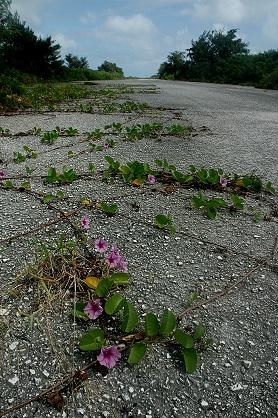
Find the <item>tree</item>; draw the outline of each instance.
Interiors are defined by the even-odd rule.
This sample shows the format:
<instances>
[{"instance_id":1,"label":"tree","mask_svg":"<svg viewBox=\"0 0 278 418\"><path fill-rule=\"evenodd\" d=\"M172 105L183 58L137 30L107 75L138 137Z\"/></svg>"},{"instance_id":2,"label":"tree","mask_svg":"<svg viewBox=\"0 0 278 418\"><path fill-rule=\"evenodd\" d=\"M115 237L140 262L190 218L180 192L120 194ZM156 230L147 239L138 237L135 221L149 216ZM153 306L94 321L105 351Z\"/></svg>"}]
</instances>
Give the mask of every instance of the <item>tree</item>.
<instances>
[{"instance_id":1,"label":"tree","mask_svg":"<svg viewBox=\"0 0 278 418\"><path fill-rule=\"evenodd\" d=\"M1 25L0 36L0 63L2 71L14 69L22 72L34 74L44 78L55 76L57 72L61 71L63 62L60 58L60 53L61 47L52 40L50 36L44 39L35 35L32 29L26 26L25 22L21 22L19 16L16 14L12 15L7 12L6 14L7 18ZM10 2L6 0L6 6L8 7Z\"/></svg>"},{"instance_id":2,"label":"tree","mask_svg":"<svg viewBox=\"0 0 278 418\"><path fill-rule=\"evenodd\" d=\"M204 31L196 42L192 40L192 46L186 51L188 51L187 55L190 61L192 72L192 76L200 79L209 80L213 79L218 80L221 75L223 68L227 65L227 61L236 56L246 55L250 52L247 47L247 43L243 42L241 38L237 38L237 29L232 29L226 32L222 31Z\"/></svg>"},{"instance_id":3,"label":"tree","mask_svg":"<svg viewBox=\"0 0 278 418\"><path fill-rule=\"evenodd\" d=\"M123 76L124 74L122 68L118 67L116 64L105 60L98 68L99 71L104 71L114 73L118 73Z\"/></svg>"},{"instance_id":4,"label":"tree","mask_svg":"<svg viewBox=\"0 0 278 418\"><path fill-rule=\"evenodd\" d=\"M68 67L69 68L84 68L88 69L89 68L89 64L87 58L85 57L79 57L69 53L65 56L65 60Z\"/></svg>"}]
</instances>

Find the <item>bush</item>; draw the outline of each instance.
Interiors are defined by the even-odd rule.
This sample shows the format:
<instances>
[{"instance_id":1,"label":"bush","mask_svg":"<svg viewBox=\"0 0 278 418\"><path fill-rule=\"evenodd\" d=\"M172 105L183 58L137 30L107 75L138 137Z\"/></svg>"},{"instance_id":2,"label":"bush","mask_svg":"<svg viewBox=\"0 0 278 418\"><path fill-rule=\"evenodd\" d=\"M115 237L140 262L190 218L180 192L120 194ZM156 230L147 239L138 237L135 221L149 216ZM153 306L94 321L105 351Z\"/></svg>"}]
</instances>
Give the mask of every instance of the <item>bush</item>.
<instances>
[{"instance_id":1,"label":"bush","mask_svg":"<svg viewBox=\"0 0 278 418\"><path fill-rule=\"evenodd\" d=\"M268 89L278 89L278 68L277 68L272 72L264 76L259 86L260 87Z\"/></svg>"},{"instance_id":2,"label":"bush","mask_svg":"<svg viewBox=\"0 0 278 418\"><path fill-rule=\"evenodd\" d=\"M24 94L25 89L23 85L15 78L13 78L10 76L4 75L0 75L0 90L2 94L10 95L13 94L20 95Z\"/></svg>"}]
</instances>

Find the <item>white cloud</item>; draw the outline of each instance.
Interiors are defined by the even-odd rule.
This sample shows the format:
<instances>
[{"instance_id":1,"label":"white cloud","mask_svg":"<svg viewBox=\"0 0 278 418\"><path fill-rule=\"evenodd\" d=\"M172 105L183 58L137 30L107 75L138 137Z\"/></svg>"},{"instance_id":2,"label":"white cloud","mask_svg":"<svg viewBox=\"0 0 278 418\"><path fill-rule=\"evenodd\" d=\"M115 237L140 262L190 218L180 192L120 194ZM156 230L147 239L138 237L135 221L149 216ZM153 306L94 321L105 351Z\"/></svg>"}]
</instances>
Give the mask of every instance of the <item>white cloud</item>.
<instances>
[{"instance_id":1,"label":"white cloud","mask_svg":"<svg viewBox=\"0 0 278 418\"><path fill-rule=\"evenodd\" d=\"M195 18L209 21L214 20L222 21L226 23L239 23L245 17L246 13L246 8L243 0L203 0L196 0L196 1L188 3L187 7L180 12L186 15L190 15Z\"/></svg>"},{"instance_id":2,"label":"white cloud","mask_svg":"<svg viewBox=\"0 0 278 418\"><path fill-rule=\"evenodd\" d=\"M80 17L80 19L81 23L86 24L92 23L96 21L96 17L95 13L91 12L88 12L86 13Z\"/></svg>"},{"instance_id":3,"label":"white cloud","mask_svg":"<svg viewBox=\"0 0 278 418\"><path fill-rule=\"evenodd\" d=\"M72 39L68 38L62 33L55 33L52 38L59 44L61 45L63 49L67 52L69 50L76 49L77 45L77 43Z\"/></svg>"},{"instance_id":4,"label":"white cloud","mask_svg":"<svg viewBox=\"0 0 278 418\"><path fill-rule=\"evenodd\" d=\"M148 18L140 14L137 14L130 17L116 16L112 16L108 17L104 25L106 30L113 32L117 34L132 35L148 34L154 31L155 27L152 21Z\"/></svg>"},{"instance_id":5,"label":"white cloud","mask_svg":"<svg viewBox=\"0 0 278 418\"><path fill-rule=\"evenodd\" d=\"M53 0L13 0L11 5L11 9L13 12L17 11L19 15L21 20L32 26L38 27L42 22L43 8Z\"/></svg>"}]
</instances>

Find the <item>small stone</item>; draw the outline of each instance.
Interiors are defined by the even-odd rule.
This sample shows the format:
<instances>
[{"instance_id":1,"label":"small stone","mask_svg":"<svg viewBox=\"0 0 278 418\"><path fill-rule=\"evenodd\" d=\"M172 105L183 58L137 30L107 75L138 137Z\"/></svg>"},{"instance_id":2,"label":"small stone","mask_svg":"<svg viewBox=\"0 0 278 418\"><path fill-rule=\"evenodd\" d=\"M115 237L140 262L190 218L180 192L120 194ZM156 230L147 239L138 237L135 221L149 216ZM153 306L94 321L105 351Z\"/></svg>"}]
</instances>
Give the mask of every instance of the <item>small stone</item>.
<instances>
[{"instance_id":1,"label":"small stone","mask_svg":"<svg viewBox=\"0 0 278 418\"><path fill-rule=\"evenodd\" d=\"M202 400L201 403L202 408L207 408L209 404L207 404L209 403L204 400Z\"/></svg>"},{"instance_id":2,"label":"small stone","mask_svg":"<svg viewBox=\"0 0 278 418\"><path fill-rule=\"evenodd\" d=\"M0 316L4 316L8 314L8 310L6 309L1 308L0 311Z\"/></svg>"},{"instance_id":3,"label":"small stone","mask_svg":"<svg viewBox=\"0 0 278 418\"><path fill-rule=\"evenodd\" d=\"M35 370L33 369L29 369L30 374L35 375Z\"/></svg>"},{"instance_id":4,"label":"small stone","mask_svg":"<svg viewBox=\"0 0 278 418\"><path fill-rule=\"evenodd\" d=\"M219 260L223 260L223 256L222 258L219 254L219 256L217 256L218 261Z\"/></svg>"},{"instance_id":5,"label":"small stone","mask_svg":"<svg viewBox=\"0 0 278 418\"><path fill-rule=\"evenodd\" d=\"M49 377L49 372L46 371L48 370L43 370L43 372L42 372L44 376Z\"/></svg>"},{"instance_id":6,"label":"small stone","mask_svg":"<svg viewBox=\"0 0 278 418\"><path fill-rule=\"evenodd\" d=\"M184 262L180 261L178 263L179 266L182 266L184 264L182 263Z\"/></svg>"},{"instance_id":7,"label":"small stone","mask_svg":"<svg viewBox=\"0 0 278 418\"><path fill-rule=\"evenodd\" d=\"M249 340L247 341L250 346L255 346L255 343L252 341Z\"/></svg>"},{"instance_id":8,"label":"small stone","mask_svg":"<svg viewBox=\"0 0 278 418\"><path fill-rule=\"evenodd\" d=\"M247 385L242 385L239 383L237 383L231 386L231 388L232 391L237 391L242 390L247 388Z\"/></svg>"},{"instance_id":9,"label":"small stone","mask_svg":"<svg viewBox=\"0 0 278 418\"><path fill-rule=\"evenodd\" d=\"M129 393L133 393L134 392L134 388L133 387L129 387Z\"/></svg>"},{"instance_id":10,"label":"small stone","mask_svg":"<svg viewBox=\"0 0 278 418\"><path fill-rule=\"evenodd\" d=\"M242 362L245 368L248 369L249 369L251 365L251 361L245 360L242 361Z\"/></svg>"},{"instance_id":11,"label":"small stone","mask_svg":"<svg viewBox=\"0 0 278 418\"><path fill-rule=\"evenodd\" d=\"M13 385L15 385L19 380L18 376L14 376L14 377L8 380L8 382L12 384Z\"/></svg>"},{"instance_id":12,"label":"small stone","mask_svg":"<svg viewBox=\"0 0 278 418\"><path fill-rule=\"evenodd\" d=\"M15 350L17 346L19 343L20 342L16 341L12 343L9 345L10 350Z\"/></svg>"}]
</instances>

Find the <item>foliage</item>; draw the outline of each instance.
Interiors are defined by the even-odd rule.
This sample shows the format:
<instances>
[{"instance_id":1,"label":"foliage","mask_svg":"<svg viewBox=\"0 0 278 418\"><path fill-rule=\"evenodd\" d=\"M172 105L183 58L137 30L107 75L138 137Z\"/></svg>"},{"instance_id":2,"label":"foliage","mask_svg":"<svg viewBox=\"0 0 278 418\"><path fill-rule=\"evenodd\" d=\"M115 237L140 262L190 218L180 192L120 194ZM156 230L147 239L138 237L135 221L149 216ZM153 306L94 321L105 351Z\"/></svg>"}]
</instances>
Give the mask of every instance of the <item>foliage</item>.
<instances>
[{"instance_id":1,"label":"foliage","mask_svg":"<svg viewBox=\"0 0 278 418\"><path fill-rule=\"evenodd\" d=\"M98 71L104 71L110 73L117 73L123 77L124 75L122 68L118 67L115 63L112 63L106 60L98 67Z\"/></svg>"},{"instance_id":2,"label":"foliage","mask_svg":"<svg viewBox=\"0 0 278 418\"><path fill-rule=\"evenodd\" d=\"M89 64L87 58L85 57L79 57L70 53L65 56L65 61L68 68L89 68Z\"/></svg>"},{"instance_id":3,"label":"foliage","mask_svg":"<svg viewBox=\"0 0 278 418\"><path fill-rule=\"evenodd\" d=\"M256 54L250 54L247 47L247 43L237 36L237 29L231 29L226 32L222 30L218 31L204 31L197 40L192 40L191 47L185 51L175 51L169 54L166 62L162 63L158 71L158 77L168 79L179 79L197 81L205 81L222 83L243 84L250 84L258 87L278 89L278 72L277 68L278 60L278 50L271 50Z\"/></svg>"},{"instance_id":4,"label":"foliage","mask_svg":"<svg viewBox=\"0 0 278 418\"><path fill-rule=\"evenodd\" d=\"M160 229L162 229L168 231L172 234L175 234L176 230L175 225L174 227L172 216L169 215L159 214L155 216L155 226Z\"/></svg>"},{"instance_id":5,"label":"foliage","mask_svg":"<svg viewBox=\"0 0 278 418\"><path fill-rule=\"evenodd\" d=\"M223 207L227 207L227 204L224 199L220 198L209 199L201 193L200 192L197 196L193 196L192 201L193 207L198 208L203 208L206 213L208 218L211 219L215 219L217 215L218 211L218 209Z\"/></svg>"},{"instance_id":6,"label":"foliage","mask_svg":"<svg viewBox=\"0 0 278 418\"><path fill-rule=\"evenodd\" d=\"M45 179L47 183L53 183L66 184L71 183L79 178L73 169L68 169L67 167L63 167L62 172L58 172L55 167L51 167L48 171L48 173Z\"/></svg>"}]
</instances>

